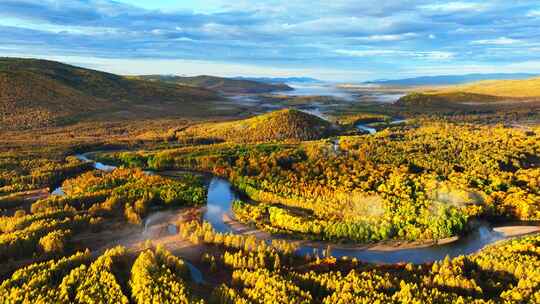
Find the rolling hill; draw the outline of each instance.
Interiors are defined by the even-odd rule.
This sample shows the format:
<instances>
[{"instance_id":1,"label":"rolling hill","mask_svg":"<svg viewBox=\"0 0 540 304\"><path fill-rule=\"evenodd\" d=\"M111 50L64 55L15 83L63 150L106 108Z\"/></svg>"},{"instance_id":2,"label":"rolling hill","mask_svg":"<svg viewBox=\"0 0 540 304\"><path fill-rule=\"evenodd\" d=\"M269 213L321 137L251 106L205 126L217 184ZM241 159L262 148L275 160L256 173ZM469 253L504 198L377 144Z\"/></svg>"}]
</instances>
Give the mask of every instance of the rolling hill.
<instances>
[{"instance_id":1,"label":"rolling hill","mask_svg":"<svg viewBox=\"0 0 540 304\"><path fill-rule=\"evenodd\" d=\"M384 79L365 82L367 84L391 85L404 86L421 86L444 85L454 85L486 80L515 80L531 78L539 75L538 74L522 73L494 73L490 74L476 74L454 75L447 75L427 76L399 79Z\"/></svg>"},{"instance_id":2,"label":"rolling hill","mask_svg":"<svg viewBox=\"0 0 540 304\"><path fill-rule=\"evenodd\" d=\"M395 104L399 106L428 107L451 108L476 107L481 106L486 107L499 107L504 106L511 107L519 104L525 107L536 107L540 100L540 78L531 78L533 79L515 80L501 80L481 81L463 85L453 86L416 92L411 93L399 99Z\"/></svg>"},{"instance_id":3,"label":"rolling hill","mask_svg":"<svg viewBox=\"0 0 540 304\"><path fill-rule=\"evenodd\" d=\"M160 81L170 83L204 88L229 94L267 93L271 92L292 90L292 88L282 83L274 84L267 83L244 79L237 79L203 75L201 76L188 77L160 75L144 75L138 77L141 79L155 81Z\"/></svg>"},{"instance_id":4,"label":"rolling hill","mask_svg":"<svg viewBox=\"0 0 540 304\"><path fill-rule=\"evenodd\" d=\"M422 92L414 92L402 97L396 102L396 105L409 106L420 106L425 107L434 106L438 107L447 106L454 104L459 105L459 104L476 103L491 103L503 100L502 98L496 96L461 92L428 93Z\"/></svg>"},{"instance_id":5,"label":"rolling hill","mask_svg":"<svg viewBox=\"0 0 540 304\"><path fill-rule=\"evenodd\" d=\"M289 140L295 141L319 139L333 134L336 130L332 124L316 116L301 111L290 109L285 109L242 120L236 121L217 123L210 123L194 126L177 133L176 135L178 139L206 138L215 141L227 141L243 143Z\"/></svg>"},{"instance_id":6,"label":"rolling hill","mask_svg":"<svg viewBox=\"0 0 540 304\"><path fill-rule=\"evenodd\" d=\"M145 81L73 66L53 61L11 58L0 58L0 129L24 129L63 124L106 115L115 115L121 118L133 118L141 114L147 116L179 113L183 109L193 110L208 108L207 102L220 99L216 93L205 89L160 82Z\"/></svg>"},{"instance_id":7,"label":"rolling hill","mask_svg":"<svg viewBox=\"0 0 540 304\"><path fill-rule=\"evenodd\" d=\"M477 94L488 95L507 98L540 98L540 77L538 78L534 78L518 80L488 80L457 86L453 86L439 89L433 92L439 94L443 93L462 92Z\"/></svg>"}]
</instances>

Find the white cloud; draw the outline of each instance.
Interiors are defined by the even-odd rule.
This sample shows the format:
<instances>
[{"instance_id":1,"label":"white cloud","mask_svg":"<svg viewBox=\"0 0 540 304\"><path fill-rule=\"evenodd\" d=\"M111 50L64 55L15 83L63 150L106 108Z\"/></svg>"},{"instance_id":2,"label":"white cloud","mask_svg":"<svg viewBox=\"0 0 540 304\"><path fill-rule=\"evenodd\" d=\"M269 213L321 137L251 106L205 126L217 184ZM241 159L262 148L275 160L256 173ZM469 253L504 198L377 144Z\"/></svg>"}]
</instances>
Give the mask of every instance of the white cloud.
<instances>
[{"instance_id":1,"label":"white cloud","mask_svg":"<svg viewBox=\"0 0 540 304\"><path fill-rule=\"evenodd\" d=\"M471 44L478 45L510 45L522 43L522 41L520 40L510 38L506 37L501 37L493 39L476 40L471 42Z\"/></svg>"},{"instance_id":2,"label":"white cloud","mask_svg":"<svg viewBox=\"0 0 540 304\"><path fill-rule=\"evenodd\" d=\"M381 50L377 49L363 50L351 50L337 49L335 53L348 56L357 57L385 56L410 57L431 60L448 60L454 58L455 54L451 52L441 51L413 51L391 50Z\"/></svg>"},{"instance_id":3,"label":"white cloud","mask_svg":"<svg viewBox=\"0 0 540 304\"><path fill-rule=\"evenodd\" d=\"M468 2L463 2L459 1L457 2L453 2L422 5L418 8L428 11L432 12L447 13L452 13L470 11L482 11L488 8L488 4L484 3Z\"/></svg>"},{"instance_id":4,"label":"white cloud","mask_svg":"<svg viewBox=\"0 0 540 304\"><path fill-rule=\"evenodd\" d=\"M196 42L197 40L189 38L190 37L181 37L172 39L170 40L174 41L190 42Z\"/></svg>"},{"instance_id":5,"label":"white cloud","mask_svg":"<svg viewBox=\"0 0 540 304\"><path fill-rule=\"evenodd\" d=\"M128 58L132 61L115 61L109 62L117 72L134 73L147 71L169 73L173 70L188 73L226 74L275 73L289 72L299 74L308 69L326 77L362 77L356 71L371 71L393 75L397 70L413 71L421 65L440 66L450 65L458 71L464 66L474 63L492 63L494 67L505 63L526 60L540 60L540 36L536 34L540 17L540 8L535 1L512 1L492 0L385 0L373 5L373 1L358 0L308 1L273 0L261 1L243 0L171 1L123 0L0 0L0 51L18 56L36 51L35 57L72 55L108 58ZM209 66L202 63L156 61L152 65L147 58L209 61ZM121 2L145 8L117 4Z\"/></svg>"},{"instance_id":6,"label":"white cloud","mask_svg":"<svg viewBox=\"0 0 540 304\"><path fill-rule=\"evenodd\" d=\"M433 60L448 60L454 58L455 54L451 52L441 51L430 51L428 52L412 52L411 55L415 57L428 59Z\"/></svg>"},{"instance_id":7,"label":"white cloud","mask_svg":"<svg viewBox=\"0 0 540 304\"><path fill-rule=\"evenodd\" d=\"M405 40L413 38L418 36L418 34L414 33L406 33L402 34L398 34L378 35L374 35L363 37L358 37L352 38L355 40L369 42L379 42L398 41Z\"/></svg>"},{"instance_id":8,"label":"white cloud","mask_svg":"<svg viewBox=\"0 0 540 304\"><path fill-rule=\"evenodd\" d=\"M97 26L93 26L61 25L49 23L36 23L26 22L24 19L16 17L0 17L0 26L17 27L17 28L42 31L50 33L63 33L67 34L90 35L98 36L103 35L109 35L114 34L121 33L119 29L111 27Z\"/></svg>"},{"instance_id":9,"label":"white cloud","mask_svg":"<svg viewBox=\"0 0 540 304\"><path fill-rule=\"evenodd\" d=\"M395 14L381 17L365 16L360 14L356 16L338 15L330 15L321 17L317 16L313 18L300 19L295 22L283 23L280 27L280 29L294 35L300 34L304 35L308 34L312 35L316 34L338 36L338 35L352 37L376 35L382 36L387 35L396 35L396 33L404 33L413 32L426 27L431 23L431 21L420 18L413 14ZM273 27L269 29L275 33L277 28ZM272 24L267 25L272 27Z\"/></svg>"},{"instance_id":10,"label":"white cloud","mask_svg":"<svg viewBox=\"0 0 540 304\"><path fill-rule=\"evenodd\" d=\"M339 49L334 51L336 52L335 53L349 56L358 57L377 56L386 55L392 55L401 54L401 52L400 51L388 50L347 50Z\"/></svg>"},{"instance_id":11,"label":"white cloud","mask_svg":"<svg viewBox=\"0 0 540 304\"><path fill-rule=\"evenodd\" d=\"M532 10L528 12L526 16L529 17L540 17L540 9L538 10Z\"/></svg>"}]
</instances>

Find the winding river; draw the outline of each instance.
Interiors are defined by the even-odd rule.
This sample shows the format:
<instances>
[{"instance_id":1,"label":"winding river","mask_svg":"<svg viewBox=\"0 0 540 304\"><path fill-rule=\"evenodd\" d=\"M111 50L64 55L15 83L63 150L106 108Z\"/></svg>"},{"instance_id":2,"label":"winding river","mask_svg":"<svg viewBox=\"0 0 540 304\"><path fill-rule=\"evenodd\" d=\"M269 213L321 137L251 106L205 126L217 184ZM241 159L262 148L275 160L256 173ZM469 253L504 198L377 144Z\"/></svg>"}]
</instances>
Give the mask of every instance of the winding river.
<instances>
[{"instance_id":1,"label":"winding river","mask_svg":"<svg viewBox=\"0 0 540 304\"><path fill-rule=\"evenodd\" d=\"M467 236L446 244L432 245L407 249L386 249L379 250L375 247L374 249L359 248L331 245L331 254L335 257L355 257L362 261L376 263L394 263L403 262L420 263L431 262L443 259L447 256L452 257L473 253L492 243L509 238L506 234L499 232L487 225L482 225ZM236 231L226 223L226 219L232 217L231 210L232 203L239 195L232 185L225 179L213 176L208 187L207 204L202 218L207 221L219 232L237 233ZM309 254L320 254L327 248L327 244L323 244L300 244L298 253L302 255ZM92 162L96 169L108 171L112 170L116 167L98 162L94 162L85 155L76 155L80 160ZM203 280L200 272L190 265L198 280ZM61 187L54 192L62 193Z\"/></svg>"},{"instance_id":2,"label":"winding river","mask_svg":"<svg viewBox=\"0 0 540 304\"><path fill-rule=\"evenodd\" d=\"M366 132L370 134L375 134L378 130L374 127L372 126L368 123L358 123L354 126L360 130ZM407 122L407 120L403 119L395 119L389 122L388 121L388 125L397 125L402 124Z\"/></svg>"},{"instance_id":3,"label":"winding river","mask_svg":"<svg viewBox=\"0 0 540 304\"><path fill-rule=\"evenodd\" d=\"M331 254L335 257L354 257L365 262L380 263L397 263L402 262L423 263L441 260L447 256L452 257L474 253L492 243L520 235L540 231L539 227L533 226L525 226L516 233L506 233L516 227L510 226L493 228L487 224L481 224L467 236L442 244L419 246L408 248L393 248L376 246L371 248L365 246L361 247L345 246L329 243L300 241L300 245L297 253L302 255L309 254L320 254L330 246ZM207 195L207 204L203 214L203 219L211 224L216 231L224 233L239 233L227 223L233 217L231 209L233 201L239 197L238 193L228 180L211 175ZM75 155L78 159L88 162L92 162L95 169L105 171L112 171L117 167L94 161L88 157L91 153ZM192 273L193 279L197 282L203 282L201 272L192 265L188 263ZM372 134L378 130L367 125L357 124L357 128ZM59 196L64 194L60 186L51 193ZM388 123L393 125L403 123L405 120L398 119ZM145 223L145 229L154 224L149 217ZM169 229L171 234L177 233L176 229ZM144 171L148 174L159 174L156 172Z\"/></svg>"},{"instance_id":4,"label":"winding river","mask_svg":"<svg viewBox=\"0 0 540 304\"><path fill-rule=\"evenodd\" d=\"M337 245L331 248L331 254L335 257L355 257L363 261L377 263L394 263L403 262L420 263L431 262L444 259L446 256L453 257L473 253L492 243L507 238L504 234L496 231L487 225L482 225L469 235L450 243L407 249L377 250L362 248L348 248ZM225 222L225 218L232 217L231 206L233 201L239 196L232 185L225 179L214 176L211 180L208 191L207 209L203 216L204 220L210 222L216 231L234 233L237 232ZM316 253L320 254L327 248L326 244L317 246L312 244L307 245L301 245L297 252L302 255Z\"/></svg>"}]
</instances>

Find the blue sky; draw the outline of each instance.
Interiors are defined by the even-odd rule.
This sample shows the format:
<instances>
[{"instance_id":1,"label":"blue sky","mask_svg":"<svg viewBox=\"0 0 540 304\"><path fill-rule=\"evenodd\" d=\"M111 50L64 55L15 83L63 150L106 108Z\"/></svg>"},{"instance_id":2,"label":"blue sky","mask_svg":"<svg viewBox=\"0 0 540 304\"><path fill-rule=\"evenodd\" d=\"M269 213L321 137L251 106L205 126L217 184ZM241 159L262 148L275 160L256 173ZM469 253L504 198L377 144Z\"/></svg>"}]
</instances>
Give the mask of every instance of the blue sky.
<instances>
[{"instance_id":1,"label":"blue sky","mask_svg":"<svg viewBox=\"0 0 540 304\"><path fill-rule=\"evenodd\" d=\"M330 1L278 0L258 1L238 0L234 1L218 0L201 1L143 0L128 1L94 0L0 0L0 56L41 57L123 74L147 74L151 73L192 75L196 74L266 76L308 76L337 81L358 81L380 78L395 78L425 75L501 72L540 72L540 1L513 0L455 1L394 0L364 1L334 0Z\"/></svg>"}]
</instances>

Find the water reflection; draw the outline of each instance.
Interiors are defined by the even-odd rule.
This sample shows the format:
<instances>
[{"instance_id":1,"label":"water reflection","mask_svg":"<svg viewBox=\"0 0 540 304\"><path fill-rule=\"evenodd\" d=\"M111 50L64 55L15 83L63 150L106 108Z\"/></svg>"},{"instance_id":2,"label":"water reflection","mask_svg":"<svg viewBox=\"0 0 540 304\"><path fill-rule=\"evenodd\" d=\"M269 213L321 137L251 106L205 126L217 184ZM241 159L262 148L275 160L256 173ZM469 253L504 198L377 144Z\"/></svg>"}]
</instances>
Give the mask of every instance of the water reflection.
<instances>
[{"instance_id":1,"label":"water reflection","mask_svg":"<svg viewBox=\"0 0 540 304\"><path fill-rule=\"evenodd\" d=\"M106 165L100 162L95 162L88 158L86 155L82 154L79 154L75 156L80 160L86 162L92 162L94 166L95 169L104 171L109 172L114 170L115 168L116 170L116 166L114 166Z\"/></svg>"},{"instance_id":2,"label":"water reflection","mask_svg":"<svg viewBox=\"0 0 540 304\"><path fill-rule=\"evenodd\" d=\"M390 251L357 249L351 248L336 248L332 250L332 255L336 257L355 257L363 261L378 263L392 263L403 262L422 263L435 261L444 259L446 256L453 257L473 253L488 245L504 238L501 233L494 232L489 226L485 225L480 227L468 236L452 243L421 248L405 249L398 249ZM208 196L207 210L204 214L204 220L210 222L215 229L220 232L232 232L232 230L224 221L223 214L230 214L230 210L232 203L238 196L228 181L221 178L214 177L209 187ZM298 253L303 255L308 254L313 254L314 250L321 253L326 249L326 245L316 246L308 245L299 247Z\"/></svg>"},{"instance_id":3,"label":"water reflection","mask_svg":"<svg viewBox=\"0 0 540 304\"><path fill-rule=\"evenodd\" d=\"M52 195L61 196L65 195L65 194L62 187L59 187L55 189L51 192Z\"/></svg>"},{"instance_id":4,"label":"water reflection","mask_svg":"<svg viewBox=\"0 0 540 304\"><path fill-rule=\"evenodd\" d=\"M229 232L231 227L224 223L223 216L229 213L231 209L232 202L239 197L237 195L233 190L230 183L226 180L218 177L213 177L210 183L208 190L206 211L203 216L203 219L211 223L215 230L219 232Z\"/></svg>"},{"instance_id":5,"label":"water reflection","mask_svg":"<svg viewBox=\"0 0 540 304\"><path fill-rule=\"evenodd\" d=\"M202 272L192 264L185 260L184 261L185 265L186 264L190 271L191 278L195 283L200 284L204 283L205 281L203 277Z\"/></svg>"},{"instance_id":6,"label":"water reflection","mask_svg":"<svg viewBox=\"0 0 540 304\"><path fill-rule=\"evenodd\" d=\"M356 127L362 131L368 132L370 134L374 134L378 131L375 128L366 126L367 125L357 124Z\"/></svg>"}]
</instances>

